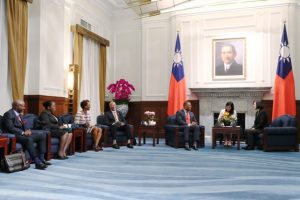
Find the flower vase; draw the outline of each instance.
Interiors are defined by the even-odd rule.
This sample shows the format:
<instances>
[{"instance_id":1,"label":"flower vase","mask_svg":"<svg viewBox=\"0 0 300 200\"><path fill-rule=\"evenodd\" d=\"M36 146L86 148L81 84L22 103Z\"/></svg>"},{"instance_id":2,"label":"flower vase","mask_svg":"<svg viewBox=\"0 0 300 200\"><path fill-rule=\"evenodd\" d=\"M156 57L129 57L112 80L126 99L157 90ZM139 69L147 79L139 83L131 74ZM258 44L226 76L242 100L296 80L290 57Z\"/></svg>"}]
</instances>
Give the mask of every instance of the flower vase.
<instances>
[{"instance_id":1,"label":"flower vase","mask_svg":"<svg viewBox=\"0 0 300 200\"><path fill-rule=\"evenodd\" d=\"M229 121L224 121L224 125L226 126L230 126L231 124L231 122Z\"/></svg>"},{"instance_id":2,"label":"flower vase","mask_svg":"<svg viewBox=\"0 0 300 200\"><path fill-rule=\"evenodd\" d=\"M116 109L121 112L124 118L125 118L127 114L129 109L128 104L128 102L116 102Z\"/></svg>"}]
</instances>

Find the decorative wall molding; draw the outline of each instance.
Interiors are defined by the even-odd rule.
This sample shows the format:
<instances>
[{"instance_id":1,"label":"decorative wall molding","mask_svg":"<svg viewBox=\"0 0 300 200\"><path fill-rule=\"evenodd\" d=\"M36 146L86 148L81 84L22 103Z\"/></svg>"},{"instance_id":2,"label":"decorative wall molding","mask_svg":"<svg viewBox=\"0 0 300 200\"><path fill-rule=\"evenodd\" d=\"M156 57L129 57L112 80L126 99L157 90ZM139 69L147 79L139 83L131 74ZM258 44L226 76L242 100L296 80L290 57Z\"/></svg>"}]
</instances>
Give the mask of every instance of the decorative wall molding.
<instances>
[{"instance_id":1,"label":"decorative wall molding","mask_svg":"<svg viewBox=\"0 0 300 200\"><path fill-rule=\"evenodd\" d=\"M242 97L240 98L247 97L257 97L262 98L264 94L270 92L271 88L272 87L242 87L240 88L190 88L191 91L196 94L199 98L202 97Z\"/></svg>"}]
</instances>

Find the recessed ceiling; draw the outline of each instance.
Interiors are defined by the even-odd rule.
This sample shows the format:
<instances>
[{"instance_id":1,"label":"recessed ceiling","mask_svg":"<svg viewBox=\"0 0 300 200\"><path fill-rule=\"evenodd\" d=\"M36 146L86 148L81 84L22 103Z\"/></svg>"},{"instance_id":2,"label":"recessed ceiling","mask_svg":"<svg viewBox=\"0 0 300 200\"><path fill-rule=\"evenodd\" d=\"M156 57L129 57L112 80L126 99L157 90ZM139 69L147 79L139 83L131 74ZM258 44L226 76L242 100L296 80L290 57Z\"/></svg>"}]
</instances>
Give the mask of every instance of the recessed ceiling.
<instances>
[{"instance_id":1,"label":"recessed ceiling","mask_svg":"<svg viewBox=\"0 0 300 200\"><path fill-rule=\"evenodd\" d=\"M131 8L141 17L149 17L158 15L162 13L172 12L177 11L190 9L197 8L203 8L221 6L244 5L247 3L266 2L270 0L122 0L126 3L127 7L127 8ZM113 1L117 1L119 0L115 0Z\"/></svg>"}]
</instances>

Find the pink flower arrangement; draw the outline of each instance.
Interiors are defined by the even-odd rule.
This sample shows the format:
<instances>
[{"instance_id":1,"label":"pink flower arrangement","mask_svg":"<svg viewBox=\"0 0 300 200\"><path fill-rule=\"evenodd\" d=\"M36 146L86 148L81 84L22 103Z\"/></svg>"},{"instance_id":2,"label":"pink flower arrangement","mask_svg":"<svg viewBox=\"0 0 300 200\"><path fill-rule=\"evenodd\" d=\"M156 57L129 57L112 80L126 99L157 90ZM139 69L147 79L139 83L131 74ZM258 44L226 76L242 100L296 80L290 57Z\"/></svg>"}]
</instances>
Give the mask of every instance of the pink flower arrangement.
<instances>
[{"instance_id":1,"label":"pink flower arrangement","mask_svg":"<svg viewBox=\"0 0 300 200\"><path fill-rule=\"evenodd\" d=\"M135 90L134 86L124 79L120 79L115 83L110 84L107 88L111 94L114 94L114 100L117 101L128 101L130 100L130 96L132 93L132 91L136 91Z\"/></svg>"}]
</instances>

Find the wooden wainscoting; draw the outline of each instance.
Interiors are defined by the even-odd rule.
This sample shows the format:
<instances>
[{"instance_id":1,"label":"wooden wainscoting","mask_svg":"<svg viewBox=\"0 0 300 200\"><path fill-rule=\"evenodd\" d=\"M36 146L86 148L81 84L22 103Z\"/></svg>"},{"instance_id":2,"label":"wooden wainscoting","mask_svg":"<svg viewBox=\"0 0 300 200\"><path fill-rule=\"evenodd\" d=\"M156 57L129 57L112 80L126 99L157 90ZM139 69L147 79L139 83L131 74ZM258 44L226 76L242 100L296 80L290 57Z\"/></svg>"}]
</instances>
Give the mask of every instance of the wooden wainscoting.
<instances>
[{"instance_id":1,"label":"wooden wainscoting","mask_svg":"<svg viewBox=\"0 0 300 200\"><path fill-rule=\"evenodd\" d=\"M24 100L26 104L26 109L25 113L32 113L38 115L44 110L43 103L44 102L50 100L55 102L56 104L56 115L58 116L64 114L68 112L68 99L64 97L45 96L41 95L24 95Z\"/></svg>"},{"instance_id":2,"label":"wooden wainscoting","mask_svg":"<svg viewBox=\"0 0 300 200\"><path fill-rule=\"evenodd\" d=\"M155 118L156 117L159 128L159 137L164 138L164 125L166 124L167 120L167 101L143 101L139 102L129 102L129 111L126 117L129 123L135 126L138 126L144 118L144 112L147 111L154 111L156 114ZM196 117L199 116L199 101L197 100L193 100L191 101L192 105L192 109ZM136 130L135 133L136 135Z\"/></svg>"}]
</instances>

